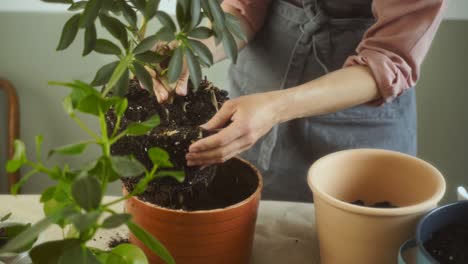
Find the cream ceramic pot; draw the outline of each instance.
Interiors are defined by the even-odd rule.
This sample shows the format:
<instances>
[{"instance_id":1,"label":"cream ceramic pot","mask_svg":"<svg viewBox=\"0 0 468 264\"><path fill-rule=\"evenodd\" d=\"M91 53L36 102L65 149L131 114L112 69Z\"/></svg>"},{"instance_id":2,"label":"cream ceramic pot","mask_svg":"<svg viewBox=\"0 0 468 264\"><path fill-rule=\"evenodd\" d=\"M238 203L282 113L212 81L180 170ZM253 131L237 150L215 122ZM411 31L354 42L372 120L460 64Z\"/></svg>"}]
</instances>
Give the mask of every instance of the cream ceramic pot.
<instances>
[{"instance_id":1,"label":"cream ceramic pot","mask_svg":"<svg viewBox=\"0 0 468 264\"><path fill-rule=\"evenodd\" d=\"M445 182L443 177L437 169L423 160L404 154L392 151L373 149L354 149L334 153L320 159L311 166L308 175L308 182L314 194L315 210L320 248L321 263L326 264L374 264L397 263L397 258L400 245L406 240L414 236L414 231L418 221L425 213L437 206L445 191ZM388 201L400 207L390 209L372 208L353 205L348 202L362 200L369 204L384 201Z\"/></svg>"}]
</instances>

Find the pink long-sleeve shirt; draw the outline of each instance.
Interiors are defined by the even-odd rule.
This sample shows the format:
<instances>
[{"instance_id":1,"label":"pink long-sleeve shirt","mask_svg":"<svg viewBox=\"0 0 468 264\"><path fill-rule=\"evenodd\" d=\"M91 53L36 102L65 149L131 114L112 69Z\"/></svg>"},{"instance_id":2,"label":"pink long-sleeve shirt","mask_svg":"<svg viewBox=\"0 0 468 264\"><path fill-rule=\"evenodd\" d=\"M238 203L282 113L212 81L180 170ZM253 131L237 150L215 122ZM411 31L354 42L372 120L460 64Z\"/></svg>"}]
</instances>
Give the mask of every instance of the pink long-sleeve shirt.
<instances>
[{"instance_id":1,"label":"pink long-sleeve shirt","mask_svg":"<svg viewBox=\"0 0 468 264\"><path fill-rule=\"evenodd\" d=\"M404 91L415 85L419 77L421 64L428 50L442 19L444 6L446 1L440 0L373 0L372 7L373 14L377 22L367 30L356 50L356 54L348 57L343 66L364 65L370 68L378 86L381 95L385 102L390 102ZM224 4L234 8L241 14L255 31L259 30L264 22L270 0L225 0Z\"/></svg>"}]
</instances>

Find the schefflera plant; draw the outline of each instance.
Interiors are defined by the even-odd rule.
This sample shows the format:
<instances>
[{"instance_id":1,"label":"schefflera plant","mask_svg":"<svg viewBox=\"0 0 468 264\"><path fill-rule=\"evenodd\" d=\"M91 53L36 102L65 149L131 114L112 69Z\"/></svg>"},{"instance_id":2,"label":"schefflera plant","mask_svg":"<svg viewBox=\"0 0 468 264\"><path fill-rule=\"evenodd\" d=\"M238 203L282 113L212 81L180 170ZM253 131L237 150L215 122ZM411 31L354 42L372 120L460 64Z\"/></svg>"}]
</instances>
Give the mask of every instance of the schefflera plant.
<instances>
[{"instance_id":1,"label":"schefflera plant","mask_svg":"<svg viewBox=\"0 0 468 264\"><path fill-rule=\"evenodd\" d=\"M159 9L159 0L95 0L74 2L70 0L42 0L46 2L70 3L70 11L84 10L74 15L68 20L63 28L57 50L65 50L73 41L81 28L84 32L84 43L83 56L87 55L93 51L104 54L116 55L116 60L105 65L100 68L91 84L95 86L104 86L103 95L107 95L109 91L118 96L124 96L128 88L129 77L134 75L149 92L153 92L153 77L158 79L170 93L174 89L174 85L183 70L184 60L186 61L193 86L196 90L202 79L202 67L210 67L213 63L213 56L209 49L201 40L214 36L216 45L222 44L227 56L235 63L237 59L237 44L234 36L246 42L246 38L236 17L223 11L217 0L176 0L176 23L169 14ZM97 21L119 42L120 46L110 40L98 38L96 32L96 25ZM147 35L147 26L153 19L160 23L159 30ZM211 24L210 28L204 25Z\"/></svg>"},{"instance_id":2,"label":"schefflera plant","mask_svg":"<svg viewBox=\"0 0 468 264\"><path fill-rule=\"evenodd\" d=\"M70 88L70 92L63 102L64 111L90 136L89 140L59 147L48 152L48 156L57 155L80 155L91 145L96 145L101 151L100 156L76 169L66 165L47 166L42 157L42 136L36 136L36 156L34 161L26 156L25 146L22 141L16 139L14 156L7 164L7 172L15 172L25 165L31 168L10 191L15 194L26 181L35 174L46 174L55 183L41 194L41 199L46 217L21 232L0 249L0 255L3 254L28 250L41 233L51 225L57 225L64 230L62 239L35 245L29 252L34 263L148 263L142 250L132 244L122 244L109 251L93 248L88 245L99 229L115 228L124 225L140 240L167 263L175 263L170 253L157 239L133 222L129 214L115 212L111 206L145 191L148 184L157 177L173 177L180 182L184 180L184 172L171 170L172 164L166 151L156 147L148 150L148 154L154 165L149 170L131 156L111 156L111 146L122 137L145 135L159 124L159 116L154 116L143 122L135 123L121 128L120 121L128 106L128 100L124 97L127 92L130 78L136 78L152 92L152 72L170 91L180 75L185 59L193 86L197 88L202 78L201 68L211 66L214 62L210 50L199 40L214 36L217 45L222 43L228 57L235 62L238 53L234 36L246 40L239 23L234 16L223 12L217 0L178 0L176 6L176 22L166 13L158 9L159 0L95 0L75 2L71 0L41 0L47 2L70 4L69 10L75 12L64 25L57 50L64 50L72 43L80 30L84 31L84 43L83 56L96 52L115 56L116 60L101 67L91 83L80 81L50 83ZM123 177L133 177L143 175L134 190L128 195L106 203L102 199L109 184ZM94 115L99 121L101 133L96 133L81 120L78 113ZM97 36L96 27L97 20L120 44ZM107 111L113 111L117 118L113 131L107 131L105 116ZM154 18L162 24L159 30L147 36L147 25ZM203 26L203 20L211 21L211 28ZM162 48L153 50L158 42Z\"/></svg>"}]
</instances>

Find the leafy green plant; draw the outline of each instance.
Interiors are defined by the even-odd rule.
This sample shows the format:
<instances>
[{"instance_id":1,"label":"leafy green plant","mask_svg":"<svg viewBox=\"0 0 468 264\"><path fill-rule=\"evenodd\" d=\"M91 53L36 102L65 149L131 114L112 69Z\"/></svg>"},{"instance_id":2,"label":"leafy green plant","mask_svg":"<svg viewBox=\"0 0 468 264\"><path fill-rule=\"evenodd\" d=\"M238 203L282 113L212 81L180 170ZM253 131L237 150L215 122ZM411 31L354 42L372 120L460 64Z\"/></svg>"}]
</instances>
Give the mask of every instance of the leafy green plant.
<instances>
[{"instance_id":1,"label":"leafy green plant","mask_svg":"<svg viewBox=\"0 0 468 264\"><path fill-rule=\"evenodd\" d=\"M199 40L214 36L217 44L222 43L228 57L235 61L238 54L234 36L245 39L239 24L233 15L224 13L217 0L177 0L176 22L166 13L158 9L159 0L92 0L75 2L71 0L41 0L47 2L70 4L69 10L75 12L64 25L57 50L64 50L73 42L79 31L84 31L84 43L83 56L96 52L115 56L116 60L103 66L97 71L93 80L89 83L76 80L72 82L51 82L51 84L70 88L70 93L63 101L63 108L75 123L89 135L88 140L59 147L48 152L48 157L55 155L80 155L91 145L96 145L101 151L100 156L76 169L66 165L47 166L42 156L42 136L36 136L36 159L27 158L24 142L16 139L14 156L7 164L7 172L14 172L25 166L31 168L11 190L15 195L28 179L37 173L46 174L55 184L43 191L40 200L44 206L45 218L21 231L0 250L0 254L28 250L38 235L51 225L57 225L64 230L63 239L44 243L33 247L29 253L35 263L147 263L144 253L134 245L124 244L106 252L86 245L91 240L99 229L107 229L126 225L129 230L167 263L175 263L168 251L157 239L133 222L131 215L113 211L111 206L145 191L148 184L157 177L173 177L179 181L185 180L183 172L169 170L172 166L168 153L157 147L148 150L148 154L154 165L149 170L131 156L111 156L111 146L120 138L147 134L159 124L159 116L154 116L143 122L131 124L122 129L120 123L129 103L124 96L127 92L130 78L135 77L152 92L152 72L170 90L172 85L179 77L185 59L193 86L197 88L201 80L201 68L211 66L214 59L209 49ZM124 177L133 177L143 175L131 194L107 203L103 203L103 196L106 192L108 184ZM78 113L91 114L99 120L101 133L95 133L80 118ZM97 20L114 37L114 41L97 37L96 29ZM114 131L108 131L105 114L112 110L117 118ZM161 25L159 31L146 35L148 23L155 18ZM211 21L212 28L203 26L205 20ZM152 49L159 43L157 51Z\"/></svg>"}]
</instances>

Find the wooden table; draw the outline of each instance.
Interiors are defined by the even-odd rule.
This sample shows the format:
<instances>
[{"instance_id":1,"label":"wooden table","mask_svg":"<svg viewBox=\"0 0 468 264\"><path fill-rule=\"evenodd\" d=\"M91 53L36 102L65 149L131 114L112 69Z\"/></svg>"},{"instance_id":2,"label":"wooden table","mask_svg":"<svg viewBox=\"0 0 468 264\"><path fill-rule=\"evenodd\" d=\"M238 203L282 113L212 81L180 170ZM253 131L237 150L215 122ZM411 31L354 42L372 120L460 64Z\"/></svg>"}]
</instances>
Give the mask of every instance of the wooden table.
<instances>
[{"instance_id":1,"label":"wooden table","mask_svg":"<svg viewBox=\"0 0 468 264\"><path fill-rule=\"evenodd\" d=\"M302 203L267 201L262 201L260 207L258 216L251 264L319 264L319 254L317 237L315 228L314 209L313 204ZM43 217L42 206L39 202L39 195L20 195L16 196L4 195L0 195L0 216L12 211L11 221L29 222L34 223ZM110 238L117 235L125 236L127 231L123 227L117 230L103 230L98 233L96 237L96 241L91 241L90 245L105 249ZM51 227L40 237L39 242L44 241L57 239L61 238L61 230L56 227ZM114 209L122 211L122 204L116 204ZM112 200L117 197L106 196L104 200Z\"/></svg>"}]
</instances>

